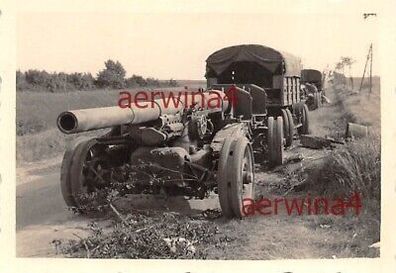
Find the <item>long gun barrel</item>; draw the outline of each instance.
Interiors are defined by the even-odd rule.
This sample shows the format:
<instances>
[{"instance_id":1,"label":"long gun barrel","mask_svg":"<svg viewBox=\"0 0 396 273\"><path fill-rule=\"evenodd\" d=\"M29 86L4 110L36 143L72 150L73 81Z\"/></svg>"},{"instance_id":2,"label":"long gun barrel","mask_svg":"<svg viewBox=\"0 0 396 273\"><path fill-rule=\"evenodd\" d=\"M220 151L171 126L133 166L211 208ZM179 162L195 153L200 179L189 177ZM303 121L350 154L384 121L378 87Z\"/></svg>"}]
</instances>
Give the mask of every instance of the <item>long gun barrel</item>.
<instances>
[{"instance_id":1,"label":"long gun barrel","mask_svg":"<svg viewBox=\"0 0 396 273\"><path fill-rule=\"evenodd\" d=\"M59 130L66 134L72 134L92 130L106 128L126 124L137 124L156 120L162 115L170 115L180 113L185 109L189 108L196 104L205 109L210 109L214 111L227 111L229 108L229 104L224 93L219 91L211 91L211 92L187 94L172 98L173 101L161 99L150 101L140 102L136 102L128 108L122 108L118 106L97 108L74 110L62 112L57 119L57 123ZM217 97L219 103L214 103Z\"/></svg>"}]
</instances>

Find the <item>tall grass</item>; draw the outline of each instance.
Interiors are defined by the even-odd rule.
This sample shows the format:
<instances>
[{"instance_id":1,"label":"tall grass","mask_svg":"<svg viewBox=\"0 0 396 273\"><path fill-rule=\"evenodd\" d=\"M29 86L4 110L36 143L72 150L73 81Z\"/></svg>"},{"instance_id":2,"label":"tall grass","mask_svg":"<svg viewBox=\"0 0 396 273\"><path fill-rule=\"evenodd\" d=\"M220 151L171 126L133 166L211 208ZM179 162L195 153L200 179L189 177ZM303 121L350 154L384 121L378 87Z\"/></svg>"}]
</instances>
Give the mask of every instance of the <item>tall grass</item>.
<instances>
[{"instance_id":1,"label":"tall grass","mask_svg":"<svg viewBox=\"0 0 396 273\"><path fill-rule=\"evenodd\" d=\"M330 194L337 194L357 192L361 193L365 198L379 200L380 198L380 172L381 168L380 145L380 141L378 136L372 135L366 138L351 142L336 150L327 158L319 174L323 187L324 185L323 192Z\"/></svg>"},{"instance_id":2,"label":"tall grass","mask_svg":"<svg viewBox=\"0 0 396 273\"><path fill-rule=\"evenodd\" d=\"M31 162L47 159L59 156L63 154L68 144L74 141L77 137L81 136L92 137L96 137L105 133L106 129L88 132L72 135L66 135L62 133L57 129L53 128L36 134L30 134L17 137L16 142L16 157L18 166L20 163Z\"/></svg>"},{"instance_id":3,"label":"tall grass","mask_svg":"<svg viewBox=\"0 0 396 273\"><path fill-rule=\"evenodd\" d=\"M379 86L375 86L375 93L370 96L366 93L354 94L346 90L335 90L335 100L334 102L339 110L340 117L334 125L334 133L340 134L344 134L347 122L352 122L364 125L369 126L369 133L367 137L354 140L343 145L334 150L325 160L311 185L317 191L325 195L346 195L355 192L359 192L364 199L367 210L374 210L373 216L379 218L381 186L381 152L380 129L380 105Z\"/></svg>"},{"instance_id":4,"label":"tall grass","mask_svg":"<svg viewBox=\"0 0 396 273\"><path fill-rule=\"evenodd\" d=\"M54 129L36 134L20 136L18 136L16 140L16 155L17 163L26 162L30 162L47 158L47 159L61 154L62 149L64 149L67 142L67 136L63 135L59 130Z\"/></svg>"}]
</instances>

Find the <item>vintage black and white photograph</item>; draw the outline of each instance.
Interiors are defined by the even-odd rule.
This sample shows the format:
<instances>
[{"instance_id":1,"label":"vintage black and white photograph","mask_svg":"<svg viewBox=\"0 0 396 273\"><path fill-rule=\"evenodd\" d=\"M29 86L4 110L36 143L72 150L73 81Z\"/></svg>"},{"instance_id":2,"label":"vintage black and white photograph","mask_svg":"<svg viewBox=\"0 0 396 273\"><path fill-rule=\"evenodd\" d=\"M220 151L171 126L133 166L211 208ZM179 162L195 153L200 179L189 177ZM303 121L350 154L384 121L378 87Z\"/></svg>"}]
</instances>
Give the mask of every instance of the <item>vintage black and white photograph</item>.
<instances>
[{"instance_id":1,"label":"vintage black and white photograph","mask_svg":"<svg viewBox=\"0 0 396 273\"><path fill-rule=\"evenodd\" d=\"M68 1L59 1L57 9L16 7L16 213L16 256L20 258L50 258L245 260L379 258L381 246L381 81L379 27L380 13L374 9L363 10L358 1L316 1L321 12L220 12L198 12L186 9L163 12L105 9L67 9ZM292 5L301 11L304 1Z\"/></svg>"}]
</instances>

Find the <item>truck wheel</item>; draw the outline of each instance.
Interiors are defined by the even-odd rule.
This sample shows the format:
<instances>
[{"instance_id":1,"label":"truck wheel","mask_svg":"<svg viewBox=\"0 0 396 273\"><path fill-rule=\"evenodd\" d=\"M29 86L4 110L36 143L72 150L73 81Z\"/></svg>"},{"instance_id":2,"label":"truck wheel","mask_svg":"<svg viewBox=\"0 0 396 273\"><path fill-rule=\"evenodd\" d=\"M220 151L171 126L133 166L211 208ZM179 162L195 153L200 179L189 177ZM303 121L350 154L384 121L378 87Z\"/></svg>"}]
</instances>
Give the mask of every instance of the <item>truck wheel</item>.
<instances>
[{"instance_id":1,"label":"truck wheel","mask_svg":"<svg viewBox=\"0 0 396 273\"><path fill-rule=\"evenodd\" d=\"M273 157L271 162L273 166L283 165L283 149L284 151L283 143L283 121L282 117L277 117L277 118L274 125L273 132L274 130L273 147Z\"/></svg>"},{"instance_id":2,"label":"truck wheel","mask_svg":"<svg viewBox=\"0 0 396 273\"><path fill-rule=\"evenodd\" d=\"M236 217L240 218L244 216L242 208L244 199L254 199L254 165L253 150L246 137L240 137L236 139L227 138L222 148L219 167L218 179L218 183L220 204L224 215L228 218ZM225 168L225 161L227 165Z\"/></svg>"},{"instance_id":3,"label":"truck wheel","mask_svg":"<svg viewBox=\"0 0 396 273\"><path fill-rule=\"evenodd\" d=\"M319 105L318 92L314 92L316 93L313 93L313 110L315 110L319 108Z\"/></svg>"},{"instance_id":4,"label":"truck wheel","mask_svg":"<svg viewBox=\"0 0 396 273\"><path fill-rule=\"evenodd\" d=\"M290 132L289 117L288 119L287 113L285 109L281 109L283 122L283 133L286 140L285 146L288 147L291 145L290 136L289 134Z\"/></svg>"},{"instance_id":5,"label":"truck wheel","mask_svg":"<svg viewBox=\"0 0 396 273\"><path fill-rule=\"evenodd\" d=\"M302 108L302 126L298 128L299 130L299 134L309 134L309 113L307 105L304 104Z\"/></svg>"},{"instance_id":6,"label":"truck wheel","mask_svg":"<svg viewBox=\"0 0 396 273\"><path fill-rule=\"evenodd\" d=\"M274 152L273 148L274 136L274 118L272 117L268 117L267 124L267 140L268 154L268 158L270 162L271 162L274 156L273 154Z\"/></svg>"},{"instance_id":7,"label":"truck wheel","mask_svg":"<svg viewBox=\"0 0 396 273\"><path fill-rule=\"evenodd\" d=\"M81 198L81 194L94 192L97 188L102 188L110 182L109 172L106 172L108 165L101 155L102 151L98 147L97 142L94 138L90 140L81 142L66 152L63 159L61 169L61 189L64 200L68 206L79 208L82 206Z\"/></svg>"},{"instance_id":8,"label":"truck wheel","mask_svg":"<svg viewBox=\"0 0 396 273\"><path fill-rule=\"evenodd\" d=\"M285 144L286 147L290 147L291 146L293 142L294 130L294 123L292 115L290 110L288 109L282 109L282 117L284 122L284 126L288 126L286 128L284 127L284 136L286 141ZM286 123L285 121L286 119Z\"/></svg>"},{"instance_id":9,"label":"truck wheel","mask_svg":"<svg viewBox=\"0 0 396 273\"><path fill-rule=\"evenodd\" d=\"M292 114L290 110L288 109L286 109L286 111L289 123L289 139L286 139L286 145L291 146L293 142L294 132L294 122ZM289 140L289 145L288 143Z\"/></svg>"}]
</instances>

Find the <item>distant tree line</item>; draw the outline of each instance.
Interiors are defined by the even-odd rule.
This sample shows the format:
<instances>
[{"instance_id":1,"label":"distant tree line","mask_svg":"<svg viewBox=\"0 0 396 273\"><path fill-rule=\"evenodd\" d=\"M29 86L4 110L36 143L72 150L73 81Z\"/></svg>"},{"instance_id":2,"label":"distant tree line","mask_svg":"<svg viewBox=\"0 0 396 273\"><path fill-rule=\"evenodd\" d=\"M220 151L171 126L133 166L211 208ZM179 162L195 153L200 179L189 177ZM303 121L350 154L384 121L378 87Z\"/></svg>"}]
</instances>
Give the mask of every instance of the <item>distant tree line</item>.
<instances>
[{"instance_id":1,"label":"distant tree line","mask_svg":"<svg viewBox=\"0 0 396 273\"><path fill-rule=\"evenodd\" d=\"M174 87L178 86L178 82L172 79L165 81L161 81L151 77L145 78L139 75L134 74L127 79L125 70L119 61L109 60L105 62L105 68L97 73L96 79L91 73L72 73L70 74L62 72L58 73L49 73L43 70L29 70L22 73L19 69L16 73L16 87L18 91L33 90L38 90L52 92L58 92L74 90L114 89L142 87Z\"/></svg>"}]
</instances>

